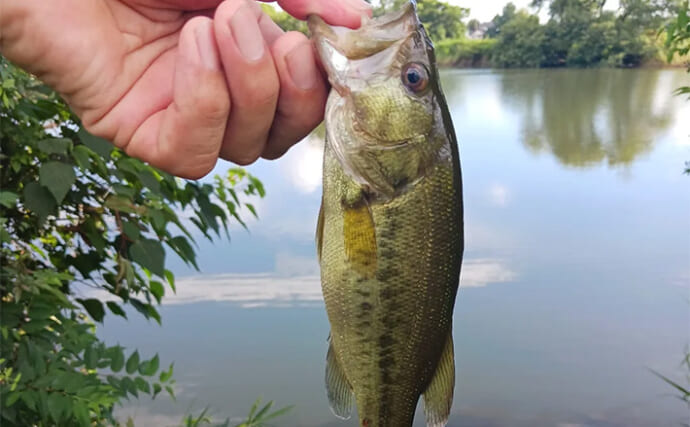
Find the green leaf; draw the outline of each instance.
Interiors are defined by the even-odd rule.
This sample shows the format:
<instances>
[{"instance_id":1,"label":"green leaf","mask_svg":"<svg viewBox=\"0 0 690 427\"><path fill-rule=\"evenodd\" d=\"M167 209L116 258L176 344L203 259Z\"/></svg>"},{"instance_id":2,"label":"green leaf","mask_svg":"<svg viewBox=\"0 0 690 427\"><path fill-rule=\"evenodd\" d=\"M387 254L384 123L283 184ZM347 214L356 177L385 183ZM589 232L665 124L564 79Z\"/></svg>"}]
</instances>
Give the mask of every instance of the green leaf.
<instances>
[{"instance_id":1,"label":"green leaf","mask_svg":"<svg viewBox=\"0 0 690 427\"><path fill-rule=\"evenodd\" d=\"M111 362L110 369L114 372L119 372L123 368L124 364L124 356L122 348L116 346L111 357Z\"/></svg>"},{"instance_id":2,"label":"green leaf","mask_svg":"<svg viewBox=\"0 0 690 427\"><path fill-rule=\"evenodd\" d=\"M105 313L104 308L102 304L99 300L95 299L77 299L78 302L82 304L94 321L102 323Z\"/></svg>"},{"instance_id":3,"label":"green leaf","mask_svg":"<svg viewBox=\"0 0 690 427\"><path fill-rule=\"evenodd\" d=\"M91 426L91 422L88 409L86 405L80 402L75 400L73 404L73 413L78 422L81 427L87 427Z\"/></svg>"},{"instance_id":4,"label":"green leaf","mask_svg":"<svg viewBox=\"0 0 690 427\"><path fill-rule=\"evenodd\" d=\"M48 216L56 213L57 204L56 204L55 199L49 190L41 185L37 182L31 182L24 187L23 195L26 208L38 215L40 221L44 221Z\"/></svg>"},{"instance_id":5,"label":"green leaf","mask_svg":"<svg viewBox=\"0 0 690 427\"><path fill-rule=\"evenodd\" d=\"M8 191L0 191L0 204L7 208L11 208L15 207L17 200L19 197L18 195L12 192Z\"/></svg>"},{"instance_id":6,"label":"green leaf","mask_svg":"<svg viewBox=\"0 0 690 427\"><path fill-rule=\"evenodd\" d=\"M165 389L173 400L174 401L176 401L176 397L173 388L170 386L165 386Z\"/></svg>"},{"instance_id":7,"label":"green leaf","mask_svg":"<svg viewBox=\"0 0 690 427\"><path fill-rule=\"evenodd\" d=\"M125 311L116 303L112 301L107 301L106 304L112 313L116 315L120 316L126 319L127 319L127 316Z\"/></svg>"},{"instance_id":8,"label":"green leaf","mask_svg":"<svg viewBox=\"0 0 690 427\"><path fill-rule=\"evenodd\" d=\"M164 383L166 382L172 377L173 373L174 363L173 364L172 362L167 371L161 372L159 377L160 381L160 382Z\"/></svg>"},{"instance_id":9,"label":"green leaf","mask_svg":"<svg viewBox=\"0 0 690 427\"><path fill-rule=\"evenodd\" d=\"M49 413L52 419L59 425L65 414L71 411L71 400L61 394L57 393L49 393L47 397L47 405Z\"/></svg>"},{"instance_id":10,"label":"green leaf","mask_svg":"<svg viewBox=\"0 0 690 427\"><path fill-rule=\"evenodd\" d=\"M51 139L46 139L38 141L37 145L40 150L46 153L67 155L72 148L73 144L71 140L67 138L53 138Z\"/></svg>"},{"instance_id":11,"label":"green leaf","mask_svg":"<svg viewBox=\"0 0 690 427\"><path fill-rule=\"evenodd\" d=\"M136 372L139 366L139 356L138 351L135 351L129 358L126 363L126 372L131 375L132 374Z\"/></svg>"},{"instance_id":12,"label":"green leaf","mask_svg":"<svg viewBox=\"0 0 690 427\"><path fill-rule=\"evenodd\" d=\"M72 150L72 155L76 162L77 166L84 170L89 170L90 166L90 150L82 145L78 145Z\"/></svg>"},{"instance_id":13,"label":"green leaf","mask_svg":"<svg viewBox=\"0 0 690 427\"><path fill-rule=\"evenodd\" d=\"M11 406L21 397L22 393L18 392L10 392L4 403L6 407L10 407Z\"/></svg>"},{"instance_id":14,"label":"green leaf","mask_svg":"<svg viewBox=\"0 0 690 427\"><path fill-rule=\"evenodd\" d=\"M160 277L164 277L164 267L165 253L160 241L149 239L143 239L130 246L129 251L130 259Z\"/></svg>"},{"instance_id":15,"label":"green leaf","mask_svg":"<svg viewBox=\"0 0 690 427\"><path fill-rule=\"evenodd\" d=\"M102 157L107 159L110 157L111 153L114 148L113 145L106 140L102 138L97 137L89 133L85 129L79 128L78 135L83 143L89 148L96 153Z\"/></svg>"},{"instance_id":16,"label":"green leaf","mask_svg":"<svg viewBox=\"0 0 690 427\"><path fill-rule=\"evenodd\" d=\"M141 377L136 377L135 379L135 383L138 389L139 390L145 393L149 394L151 393L151 389L149 384L146 380Z\"/></svg>"},{"instance_id":17,"label":"green leaf","mask_svg":"<svg viewBox=\"0 0 690 427\"><path fill-rule=\"evenodd\" d=\"M158 383L154 383L153 386L153 398L155 398L162 390L162 386Z\"/></svg>"},{"instance_id":18,"label":"green leaf","mask_svg":"<svg viewBox=\"0 0 690 427\"><path fill-rule=\"evenodd\" d=\"M196 270L199 270L198 266L196 262L196 254L193 248L190 244L186 237L182 236L177 236L169 240L169 245L171 245L185 262L190 263L194 266Z\"/></svg>"},{"instance_id":19,"label":"green leaf","mask_svg":"<svg viewBox=\"0 0 690 427\"><path fill-rule=\"evenodd\" d=\"M155 375L159 368L159 357L157 353L152 360L141 363L139 367L139 374L146 376L151 376Z\"/></svg>"},{"instance_id":20,"label":"green leaf","mask_svg":"<svg viewBox=\"0 0 690 427\"><path fill-rule=\"evenodd\" d=\"M247 203L244 205L248 208L255 218L258 218L257 212L255 208L252 204L248 203Z\"/></svg>"},{"instance_id":21,"label":"green leaf","mask_svg":"<svg viewBox=\"0 0 690 427\"><path fill-rule=\"evenodd\" d=\"M165 272L165 276L173 292L176 292L175 279L173 274L170 270L166 270Z\"/></svg>"},{"instance_id":22,"label":"green leaf","mask_svg":"<svg viewBox=\"0 0 690 427\"><path fill-rule=\"evenodd\" d=\"M40 180L40 184L50 190L58 204L62 202L64 198L77 179L72 166L66 163L56 161L52 161L43 164L40 168L39 174Z\"/></svg>"},{"instance_id":23,"label":"green leaf","mask_svg":"<svg viewBox=\"0 0 690 427\"><path fill-rule=\"evenodd\" d=\"M138 240L140 236L140 231L139 227L135 224L128 221L123 221L122 223L122 227L123 231L127 236L129 239L133 241L133 242Z\"/></svg>"},{"instance_id":24,"label":"green leaf","mask_svg":"<svg viewBox=\"0 0 690 427\"><path fill-rule=\"evenodd\" d=\"M160 184L158 180L154 174L150 169L144 169L137 174L142 184L151 190L154 194L160 194Z\"/></svg>"},{"instance_id":25,"label":"green leaf","mask_svg":"<svg viewBox=\"0 0 690 427\"><path fill-rule=\"evenodd\" d=\"M98 358L95 350L93 346L90 346L85 350L84 355L84 359L85 365L87 369L95 369L97 366Z\"/></svg>"},{"instance_id":26,"label":"green leaf","mask_svg":"<svg viewBox=\"0 0 690 427\"><path fill-rule=\"evenodd\" d=\"M160 305L161 300L164 295L164 289L163 284L157 281L151 281L150 284L150 290Z\"/></svg>"}]
</instances>

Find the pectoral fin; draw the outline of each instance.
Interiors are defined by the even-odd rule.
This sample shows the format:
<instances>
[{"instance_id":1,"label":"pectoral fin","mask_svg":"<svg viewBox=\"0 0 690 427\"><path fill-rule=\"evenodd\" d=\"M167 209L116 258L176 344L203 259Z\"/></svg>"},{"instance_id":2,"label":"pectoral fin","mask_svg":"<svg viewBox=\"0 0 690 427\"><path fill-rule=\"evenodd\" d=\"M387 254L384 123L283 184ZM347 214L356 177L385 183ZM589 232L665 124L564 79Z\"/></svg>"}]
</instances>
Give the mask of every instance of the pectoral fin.
<instances>
[{"instance_id":1,"label":"pectoral fin","mask_svg":"<svg viewBox=\"0 0 690 427\"><path fill-rule=\"evenodd\" d=\"M365 202L358 205L345 208L343 228L344 238L345 253L349 262L354 270L363 276L369 278L375 274L377 265L377 248L374 224L372 216L368 206Z\"/></svg>"},{"instance_id":2,"label":"pectoral fin","mask_svg":"<svg viewBox=\"0 0 690 427\"><path fill-rule=\"evenodd\" d=\"M427 427L444 427L447 422L452 404L455 378L454 354L452 334L449 332L443 352L434 375L429 385L423 395Z\"/></svg>"},{"instance_id":3,"label":"pectoral fin","mask_svg":"<svg viewBox=\"0 0 690 427\"><path fill-rule=\"evenodd\" d=\"M354 396L353 392L338 361L331 340L327 354L326 374L325 378L327 394L332 412L338 417L344 419L350 419Z\"/></svg>"}]
</instances>

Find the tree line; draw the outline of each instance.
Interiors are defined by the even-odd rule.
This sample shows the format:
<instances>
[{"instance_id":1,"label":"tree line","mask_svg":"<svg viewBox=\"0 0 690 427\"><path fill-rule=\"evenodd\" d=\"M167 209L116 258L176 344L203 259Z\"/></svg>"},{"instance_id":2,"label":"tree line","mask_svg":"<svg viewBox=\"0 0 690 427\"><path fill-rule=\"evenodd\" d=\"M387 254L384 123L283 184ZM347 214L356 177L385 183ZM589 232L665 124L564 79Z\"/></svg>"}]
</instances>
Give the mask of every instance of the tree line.
<instances>
[{"instance_id":1,"label":"tree line","mask_svg":"<svg viewBox=\"0 0 690 427\"><path fill-rule=\"evenodd\" d=\"M596 66L629 67L665 64L665 57L668 51L665 45L666 35L659 31L673 16L678 16L683 4L683 0L620 0L618 10L606 9L606 0L532 0L529 10L518 8L510 2L489 22L482 23L474 19L468 21L470 9L449 4L441 0L417 0L418 13L436 47L438 61L443 65L516 68L557 67L592 67ZM266 5L264 10L284 29L307 32L306 25ZM375 15L401 7L410 0L380 0L374 3ZM549 18L545 23L540 22L539 13L547 9ZM688 60L677 54L672 62L680 64Z\"/></svg>"}]
</instances>

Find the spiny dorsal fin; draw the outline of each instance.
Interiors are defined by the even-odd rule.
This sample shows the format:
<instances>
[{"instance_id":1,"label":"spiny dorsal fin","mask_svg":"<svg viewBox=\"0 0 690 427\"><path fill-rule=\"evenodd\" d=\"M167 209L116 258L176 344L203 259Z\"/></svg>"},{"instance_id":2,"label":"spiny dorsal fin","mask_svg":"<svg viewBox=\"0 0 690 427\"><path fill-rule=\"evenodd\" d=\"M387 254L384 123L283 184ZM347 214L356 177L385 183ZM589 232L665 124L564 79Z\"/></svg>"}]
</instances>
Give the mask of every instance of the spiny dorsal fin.
<instances>
[{"instance_id":1,"label":"spiny dorsal fin","mask_svg":"<svg viewBox=\"0 0 690 427\"><path fill-rule=\"evenodd\" d=\"M325 378L327 394L332 412L339 418L346 419L350 419L354 396L352 390L336 357L332 341L330 341L327 356L326 373Z\"/></svg>"},{"instance_id":2,"label":"spiny dorsal fin","mask_svg":"<svg viewBox=\"0 0 690 427\"><path fill-rule=\"evenodd\" d=\"M455 379L454 352L453 346L452 333L449 332L443 352L438 364L436 371L427 389L423 395L427 427L444 427L447 422L452 404Z\"/></svg>"},{"instance_id":3,"label":"spiny dorsal fin","mask_svg":"<svg viewBox=\"0 0 690 427\"><path fill-rule=\"evenodd\" d=\"M358 205L345 208L344 215L343 231L344 235L345 254L353 269L364 277L370 278L375 274L377 265L377 248L374 224L370 209L366 203L361 203Z\"/></svg>"}]
</instances>

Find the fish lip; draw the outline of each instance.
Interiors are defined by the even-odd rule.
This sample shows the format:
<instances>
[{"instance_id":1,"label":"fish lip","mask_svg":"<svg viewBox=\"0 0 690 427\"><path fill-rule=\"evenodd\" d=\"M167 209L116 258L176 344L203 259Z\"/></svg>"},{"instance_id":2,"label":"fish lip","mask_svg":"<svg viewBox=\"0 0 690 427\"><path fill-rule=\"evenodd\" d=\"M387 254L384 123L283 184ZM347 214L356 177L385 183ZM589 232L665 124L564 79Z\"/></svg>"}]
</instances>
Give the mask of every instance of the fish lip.
<instances>
[{"instance_id":1,"label":"fish lip","mask_svg":"<svg viewBox=\"0 0 690 427\"><path fill-rule=\"evenodd\" d=\"M410 0L400 10L391 11L377 17L370 17L367 15L362 15L362 21L360 27L356 29L352 29L344 27L332 26L326 23L320 16L313 14L307 16L307 25L310 32L314 37L329 37L337 38L336 32L336 28L351 34L357 35L381 28L404 19L408 15L412 15L416 17L416 0Z\"/></svg>"},{"instance_id":2,"label":"fish lip","mask_svg":"<svg viewBox=\"0 0 690 427\"><path fill-rule=\"evenodd\" d=\"M308 15L307 24L321 64L326 71L330 85L342 98L350 95L351 91L346 83L347 77L346 65L348 61L365 58L387 49L396 44L403 43L415 34L421 24L416 14L416 2L411 0L402 8L371 19L366 15L362 15L362 25L357 29L328 25L319 15Z\"/></svg>"},{"instance_id":3,"label":"fish lip","mask_svg":"<svg viewBox=\"0 0 690 427\"><path fill-rule=\"evenodd\" d=\"M360 27L356 29L329 25L320 16L311 14L307 18L307 24L312 38L320 54L322 54L323 44L326 43L348 59L359 59L373 54L384 49L405 37L416 31L421 24L416 14L416 2L411 0L399 10L390 12L380 16L372 18L366 15L362 15L362 22ZM358 40L365 40L365 43L357 43Z\"/></svg>"}]
</instances>

